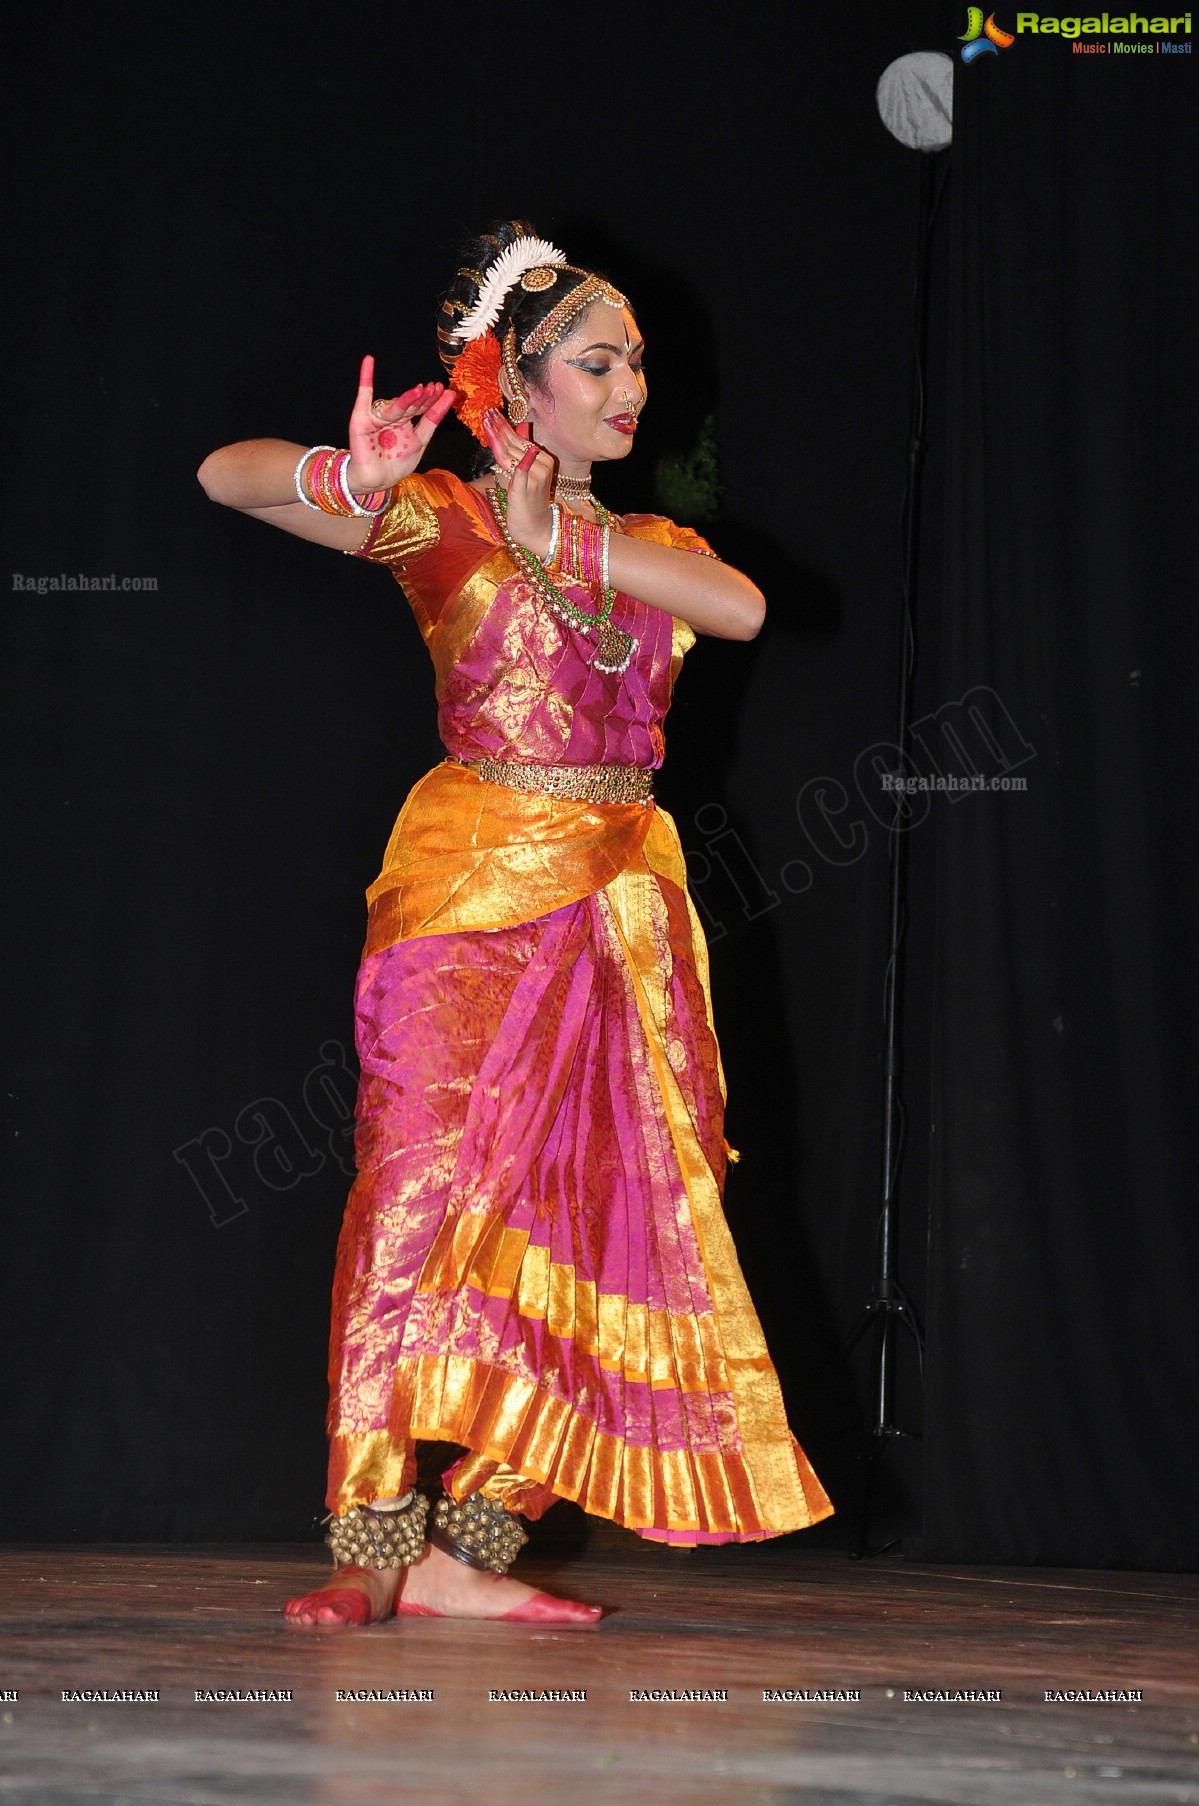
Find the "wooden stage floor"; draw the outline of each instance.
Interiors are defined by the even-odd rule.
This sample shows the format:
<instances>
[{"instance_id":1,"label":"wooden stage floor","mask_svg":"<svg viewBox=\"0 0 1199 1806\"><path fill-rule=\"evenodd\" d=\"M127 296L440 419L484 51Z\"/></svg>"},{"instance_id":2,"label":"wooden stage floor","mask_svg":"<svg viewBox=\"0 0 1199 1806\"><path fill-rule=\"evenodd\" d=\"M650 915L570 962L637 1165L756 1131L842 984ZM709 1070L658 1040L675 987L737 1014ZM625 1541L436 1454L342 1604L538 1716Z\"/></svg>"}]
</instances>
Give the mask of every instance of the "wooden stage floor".
<instances>
[{"instance_id":1,"label":"wooden stage floor","mask_svg":"<svg viewBox=\"0 0 1199 1806\"><path fill-rule=\"evenodd\" d=\"M920 1566L886 1559L857 1564L794 1539L749 1549L674 1554L609 1531L577 1554L544 1547L521 1558L522 1575L614 1608L597 1630L573 1631L407 1619L360 1631L300 1631L283 1624L280 1603L324 1576L324 1550L311 1546L0 1549L0 1803L224 1806L424 1800L475 1806L669 1806L791 1802L892 1806L904 1802L1199 1804L1199 1578L1184 1576ZM90 1689L158 1691L157 1701L91 1703L61 1697ZM1052 1691L1141 1693L1121 1702L1045 1700ZM196 1701L197 1689L291 1696L287 1699ZM491 1699L493 1692L585 1692L585 1699ZM371 1689L433 1697L351 1702L336 1695ZM912 1699L919 1692L1000 1694L997 1700ZM631 1700L632 1690L685 1697Z\"/></svg>"}]
</instances>

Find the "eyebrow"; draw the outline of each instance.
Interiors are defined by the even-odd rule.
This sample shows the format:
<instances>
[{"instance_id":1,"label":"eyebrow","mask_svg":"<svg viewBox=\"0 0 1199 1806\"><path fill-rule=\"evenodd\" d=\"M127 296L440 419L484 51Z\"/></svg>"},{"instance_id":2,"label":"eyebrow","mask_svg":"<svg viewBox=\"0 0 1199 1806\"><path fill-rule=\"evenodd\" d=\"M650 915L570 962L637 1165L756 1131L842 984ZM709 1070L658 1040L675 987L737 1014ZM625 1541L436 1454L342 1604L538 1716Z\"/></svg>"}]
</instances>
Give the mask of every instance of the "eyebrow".
<instances>
[{"instance_id":1,"label":"eyebrow","mask_svg":"<svg viewBox=\"0 0 1199 1806\"><path fill-rule=\"evenodd\" d=\"M606 342L596 342L574 355L582 356L593 350L602 349L610 352L617 356L621 355L625 348ZM644 340L639 340L628 346L628 351L632 353L644 349Z\"/></svg>"}]
</instances>

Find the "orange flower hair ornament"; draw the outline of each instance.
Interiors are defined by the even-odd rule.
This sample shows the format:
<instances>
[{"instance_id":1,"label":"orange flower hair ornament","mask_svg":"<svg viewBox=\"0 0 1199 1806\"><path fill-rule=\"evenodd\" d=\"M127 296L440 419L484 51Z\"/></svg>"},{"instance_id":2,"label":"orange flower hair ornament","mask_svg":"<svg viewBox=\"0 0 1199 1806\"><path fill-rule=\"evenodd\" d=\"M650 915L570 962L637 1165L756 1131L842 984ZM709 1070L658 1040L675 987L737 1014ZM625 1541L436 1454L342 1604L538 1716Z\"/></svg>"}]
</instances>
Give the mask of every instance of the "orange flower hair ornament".
<instances>
[{"instance_id":1,"label":"orange flower hair ornament","mask_svg":"<svg viewBox=\"0 0 1199 1806\"><path fill-rule=\"evenodd\" d=\"M489 328L467 342L453 363L450 381L459 398L454 404L455 412L481 444L488 445L482 423L484 414L489 408L504 409L504 399L500 386L501 348L494 331Z\"/></svg>"}]
</instances>

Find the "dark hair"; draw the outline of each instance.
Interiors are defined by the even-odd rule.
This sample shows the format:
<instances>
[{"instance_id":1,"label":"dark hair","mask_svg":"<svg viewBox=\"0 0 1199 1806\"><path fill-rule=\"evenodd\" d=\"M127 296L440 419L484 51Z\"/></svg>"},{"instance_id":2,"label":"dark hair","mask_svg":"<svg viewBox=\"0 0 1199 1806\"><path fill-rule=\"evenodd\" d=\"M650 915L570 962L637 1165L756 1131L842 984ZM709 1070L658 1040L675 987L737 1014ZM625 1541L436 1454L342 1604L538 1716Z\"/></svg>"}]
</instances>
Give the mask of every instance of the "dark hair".
<instances>
[{"instance_id":1,"label":"dark hair","mask_svg":"<svg viewBox=\"0 0 1199 1806\"><path fill-rule=\"evenodd\" d=\"M437 330L440 356L452 383L454 363L460 348L451 338L458 321L473 308L478 298L485 270L511 245L523 237L537 236L535 227L528 221L505 219L467 242L460 255L460 265L440 307ZM514 329L518 346L562 301L565 292L559 283L538 292L525 289L518 280L509 291L493 330L501 344L510 326ZM535 354L518 355L518 367L526 382L536 385L540 371L554 347L550 346ZM495 462L487 447L479 447L473 474L482 476ZM572 288L596 271L585 270L571 282Z\"/></svg>"}]
</instances>

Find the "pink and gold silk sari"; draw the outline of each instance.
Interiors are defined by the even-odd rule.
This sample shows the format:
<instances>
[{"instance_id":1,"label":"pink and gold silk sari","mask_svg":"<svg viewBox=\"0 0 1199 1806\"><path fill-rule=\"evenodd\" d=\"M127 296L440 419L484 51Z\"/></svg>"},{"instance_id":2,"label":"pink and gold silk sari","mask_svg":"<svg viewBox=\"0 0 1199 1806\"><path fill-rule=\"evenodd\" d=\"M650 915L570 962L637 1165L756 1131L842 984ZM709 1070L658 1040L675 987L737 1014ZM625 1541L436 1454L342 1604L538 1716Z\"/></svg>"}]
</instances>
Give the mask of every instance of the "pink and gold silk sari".
<instances>
[{"instance_id":1,"label":"pink and gold silk sari","mask_svg":"<svg viewBox=\"0 0 1199 1806\"><path fill-rule=\"evenodd\" d=\"M403 586L434 662L441 736L451 758L416 784L400 814L368 899L368 933L356 990L358 1168L338 1246L330 1356L330 1510L407 1490L417 1439L457 1442L468 1451L449 1481L458 1498L479 1486L533 1517L559 1496L654 1539L693 1543L765 1538L813 1524L833 1509L787 1425L780 1391L722 1213L724 1081L712 1022L705 947L673 821L653 804L595 804L554 799L487 782L458 762L485 757L556 764L661 765L663 716L692 629L663 612L620 595L613 615L639 642L626 673L595 672L590 639L560 625L513 567L481 496L445 472L425 472L402 482L360 555L389 565ZM626 517L625 531L699 552L704 542L658 517Z\"/></svg>"}]
</instances>

